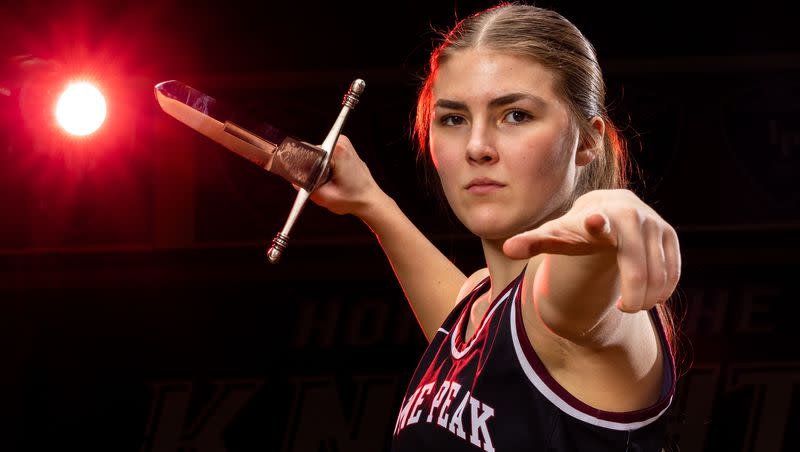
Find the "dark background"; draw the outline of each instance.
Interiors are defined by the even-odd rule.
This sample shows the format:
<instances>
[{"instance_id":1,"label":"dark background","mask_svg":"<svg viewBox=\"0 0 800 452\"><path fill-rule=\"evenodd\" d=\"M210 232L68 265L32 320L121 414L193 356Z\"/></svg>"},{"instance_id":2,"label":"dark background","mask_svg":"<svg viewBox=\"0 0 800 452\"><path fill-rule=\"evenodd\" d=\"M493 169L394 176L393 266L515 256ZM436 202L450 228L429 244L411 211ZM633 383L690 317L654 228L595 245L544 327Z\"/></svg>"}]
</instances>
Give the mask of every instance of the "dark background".
<instances>
[{"instance_id":1,"label":"dark background","mask_svg":"<svg viewBox=\"0 0 800 452\"><path fill-rule=\"evenodd\" d=\"M306 141L321 142L334 119L347 86L357 76L367 81L366 93L344 128L377 180L440 249L468 273L481 266L480 244L450 219L426 188L408 136L416 86L435 33L490 2L251 2L165 1L123 2L33 1L1 4L0 43L3 58L27 54L52 64L30 71L8 63L0 76L0 154L0 426L0 450L49 450L76 446L82 450L199 451L329 451L386 450L402 394L426 343L371 231L355 218L335 216L309 203L294 229L291 246L278 266L268 265L263 251L287 217L295 192L287 183L221 148L159 111L152 92L153 83L174 78L268 120ZM684 272L673 302L681 322L682 376L670 416L671 435L681 451L798 451L800 359L794 322L800 204L796 173L800 166L800 44L796 15L789 7L768 1L741 5L674 2L639 5L603 2L554 1L537 3L558 10L582 29L596 48L607 79L610 114L625 135L642 175L633 188L679 231ZM68 139L51 126L46 105L64 77L79 73L98 81L109 99L109 117L102 130L86 139Z\"/></svg>"}]
</instances>

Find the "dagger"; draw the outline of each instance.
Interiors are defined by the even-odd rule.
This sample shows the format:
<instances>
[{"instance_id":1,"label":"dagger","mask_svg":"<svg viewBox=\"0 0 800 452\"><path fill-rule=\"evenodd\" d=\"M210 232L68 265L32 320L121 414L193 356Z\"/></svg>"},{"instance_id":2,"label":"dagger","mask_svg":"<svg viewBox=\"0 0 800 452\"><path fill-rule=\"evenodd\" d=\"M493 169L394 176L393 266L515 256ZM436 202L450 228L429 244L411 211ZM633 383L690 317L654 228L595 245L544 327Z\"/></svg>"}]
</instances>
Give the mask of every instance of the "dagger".
<instances>
[{"instance_id":1,"label":"dagger","mask_svg":"<svg viewBox=\"0 0 800 452\"><path fill-rule=\"evenodd\" d=\"M160 106L165 112L186 125L264 169L280 176L299 187L297 196L283 229L276 236L267 252L270 262L276 263L287 246L290 232L311 192L330 178L329 163L332 151L349 111L355 107L365 87L365 81L356 78L342 100L342 109L322 145L318 147L306 143L288 135L272 125L263 122L257 123L232 110L212 97L176 80L165 81L155 85L155 96Z\"/></svg>"}]
</instances>

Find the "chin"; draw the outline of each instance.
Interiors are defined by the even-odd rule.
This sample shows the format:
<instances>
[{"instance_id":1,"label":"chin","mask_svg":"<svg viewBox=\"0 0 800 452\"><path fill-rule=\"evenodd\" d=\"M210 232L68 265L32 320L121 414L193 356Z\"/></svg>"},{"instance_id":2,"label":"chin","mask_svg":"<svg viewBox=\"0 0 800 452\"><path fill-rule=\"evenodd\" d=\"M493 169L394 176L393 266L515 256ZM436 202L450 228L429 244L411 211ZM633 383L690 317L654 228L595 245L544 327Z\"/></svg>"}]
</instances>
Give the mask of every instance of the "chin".
<instances>
[{"instance_id":1,"label":"chin","mask_svg":"<svg viewBox=\"0 0 800 452\"><path fill-rule=\"evenodd\" d=\"M484 240L504 240L523 232L533 229L545 220L535 215L530 215L520 212L515 216L506 208L498 209L482 209L471 211L462 215L457 215L461 222L470 232Z\"/></svg>"},{"instance_id":2,"label":"chin","mask_svg":"<svg viewBox=\"0 0 800 452\"><path fill-rule=\"evenodd\" d=\"M504 221L498 221L499 217L479 219L474 218L467 222L462 222L473 234L485 240L504 240L526 230L518 225L511 224Z\"/></svg>"},{"instance_id":3,"label":"chin","mask_svg":"<svg viewBox=\"0 0 800 452\"><path fill-rule=\"evenodd\" d=\"M506 229L499 229L495 227L479 230L471 230L474 234L483 240L492 241L497 241L501 240L503 241L523 231L513 231Z\"/></svg>"}]
</instances>

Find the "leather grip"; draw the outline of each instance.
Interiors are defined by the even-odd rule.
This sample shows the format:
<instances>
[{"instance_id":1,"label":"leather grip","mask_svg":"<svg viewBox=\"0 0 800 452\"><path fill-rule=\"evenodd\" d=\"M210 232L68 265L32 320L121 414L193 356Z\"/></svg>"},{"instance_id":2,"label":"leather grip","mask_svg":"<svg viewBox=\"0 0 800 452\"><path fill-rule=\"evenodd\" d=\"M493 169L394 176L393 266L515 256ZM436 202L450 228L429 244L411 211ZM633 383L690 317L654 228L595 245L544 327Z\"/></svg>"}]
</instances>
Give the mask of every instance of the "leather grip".
<instances>
[{"instance_id":1,"label":"leather grip","mask_svg":"<svg viewBox=\"0 0 800 452\"><path fill-rule=\"evenodd\" d=\"M288 136L276 149L271 166L270 171L303 188L310 192L318 185L325 182L329 176L328 168L322 168L323 160L325 153L322 149L305 143Z\"/></svg>"}]
</instances>

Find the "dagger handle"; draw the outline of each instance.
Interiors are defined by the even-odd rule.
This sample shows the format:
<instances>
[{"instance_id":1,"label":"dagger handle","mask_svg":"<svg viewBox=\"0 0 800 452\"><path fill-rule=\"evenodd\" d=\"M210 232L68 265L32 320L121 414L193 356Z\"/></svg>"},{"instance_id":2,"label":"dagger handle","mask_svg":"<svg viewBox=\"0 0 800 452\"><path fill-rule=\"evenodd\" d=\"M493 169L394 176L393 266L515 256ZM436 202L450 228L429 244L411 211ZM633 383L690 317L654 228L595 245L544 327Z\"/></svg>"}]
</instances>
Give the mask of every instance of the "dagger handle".
<instances>
[{"instance_id":1,"label":"dagger handle","mask_svg":"<svg viewBox=\"0 0 800 452\"><path fill-rule=\"evenodd\" d=\"M312 191L319 185L327 179L328 167L332 152L348 114L357 104L365 88L365 82L361 79L357 79L352 82L348 91L343 98L341 110L327 136L320 147L324 152L321 162L320 176L313 186ZM289 241L289 233L310 195L310 191L300 188L284 227L276 236L267 252L268 259L273 264L278 262Z\"/></svg>"}]
</instances>

